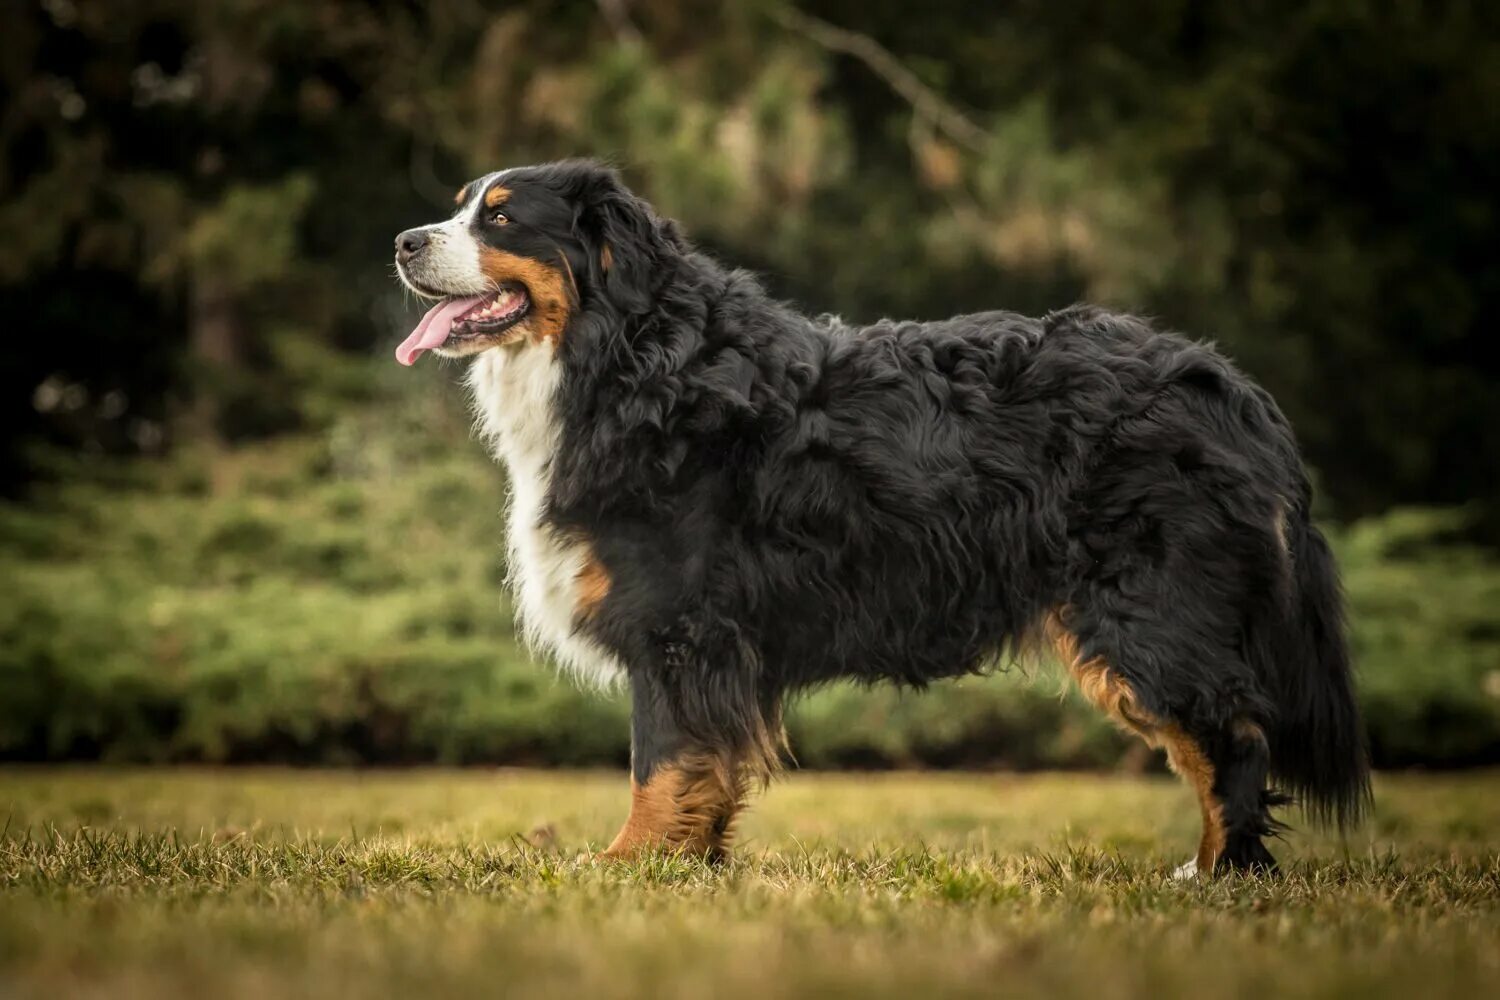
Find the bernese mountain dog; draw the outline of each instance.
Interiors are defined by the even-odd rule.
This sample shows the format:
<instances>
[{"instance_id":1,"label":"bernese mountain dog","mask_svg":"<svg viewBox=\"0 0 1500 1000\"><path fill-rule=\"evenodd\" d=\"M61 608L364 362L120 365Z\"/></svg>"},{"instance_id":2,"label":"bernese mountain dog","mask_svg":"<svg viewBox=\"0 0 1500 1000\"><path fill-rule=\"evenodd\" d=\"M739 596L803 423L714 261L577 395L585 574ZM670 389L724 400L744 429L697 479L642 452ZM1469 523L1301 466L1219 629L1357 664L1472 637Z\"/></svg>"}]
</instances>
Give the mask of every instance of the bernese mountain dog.
<instances>
[{"instance_id":1,"label":"bernese mountain dog","mask_svg":"<svg viewBox=\"0 0 1500 1000\"><path fill-rule=\"evenodd\" d=\"M865 327L803 314L768 295L754 275L711 260L600 163L571 161L501 170L465 185L448 220L404 231L396 240L396 267L408 288L437 302L396 352L406 366L425 352L465 359L480 433L509 473L509 568L523 633L580 679L628 683L632 700L632 807L608 857L665 849L722 857L749 789L774 773L786 748L780 716L787 696L837 679L921 686L1042 650L1058 655L1088 700L1165 754L1201 802L1202 843L1180 875L1275 868L1263 840L1281 828L1271 809L1296 798L1312 820L1349 825L1370 801L1365 741L1355 698L1334 559L1309 514L1311 488L1288 423L1270 396L1210 347L1097 308L1073 307L1037 319L998 310L931 322L885 320Z\"/></svg>"}]
</instances>

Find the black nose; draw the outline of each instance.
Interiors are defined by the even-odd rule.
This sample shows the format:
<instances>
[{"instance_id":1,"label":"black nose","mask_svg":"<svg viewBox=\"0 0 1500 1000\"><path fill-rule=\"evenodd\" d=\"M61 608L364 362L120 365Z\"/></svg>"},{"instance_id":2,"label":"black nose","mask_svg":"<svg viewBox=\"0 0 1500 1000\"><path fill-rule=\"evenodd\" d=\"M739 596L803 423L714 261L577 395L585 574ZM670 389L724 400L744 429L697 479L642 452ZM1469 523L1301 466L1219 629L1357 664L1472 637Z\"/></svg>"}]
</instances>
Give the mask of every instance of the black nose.
<instances>
[{"instance_id":1,"label":"black nose","mask_svg":"<svg viewBox=\"0 0 1500 1000\"><path fill-rule=\"evenodd\" d=\"M429 242L428 233L421 229L414 229L403 232L395 240L397 261L405 262L424 248Z\"/></svg>"}]
</instances>

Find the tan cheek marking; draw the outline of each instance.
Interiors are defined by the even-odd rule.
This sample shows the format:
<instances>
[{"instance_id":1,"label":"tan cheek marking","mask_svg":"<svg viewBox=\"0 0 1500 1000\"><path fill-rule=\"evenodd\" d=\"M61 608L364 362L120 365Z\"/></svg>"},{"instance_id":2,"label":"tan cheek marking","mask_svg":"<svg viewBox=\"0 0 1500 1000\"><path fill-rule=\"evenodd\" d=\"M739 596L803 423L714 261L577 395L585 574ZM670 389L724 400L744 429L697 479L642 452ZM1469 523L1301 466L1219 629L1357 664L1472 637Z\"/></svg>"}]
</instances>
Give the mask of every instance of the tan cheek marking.
<instances>
[{"instance_id":1,"label":"tan cheek marking","mask_svg":"<svg viewBox=\"0 0 1500 1000\"><path fill-rule=\"evenodd\" d=\"M606 243L602 248L600 256L601 269L606 273L612 268L613 260L612 248Z\"/></svg>"},{"instance_id":2,"label":"tan cheek marking","mask_svg":"<svg viewBox=\"0 0 1500 1000\"><path fill-rule=\"evenodd\" d=\"M1044 619L1044 631L1087 699L1126 728L1138 734L1151 746L1165 748L1171 769L1191 785L1199 800L1203 830L1197 857L1198 870L1206 874L1211 872L1226 843L1222 804L1213 793L1215 768L1200 744L1174 723L1159 719L1143 708L1130 685L1100 656L1084 661L1076 638L1063 624L1064 612L1054 611ZM1245 726L1260 730L1246 721Z\"/></svg>"},{"instance_id":3,"label":"tan cheek marking","mask_svg":"<svg viewBox=\"0 0 1500 1000\"><path fill-rule=\"evenodd\" d=\"M484 196L484 202L487 207L492 208L496 208L505 203L509 198L511 194L510 190L501 186L496 186L489 189Z\"/></svg>"},{"instance_id":4,"label":"tan cheek marking","mask_svg":"<svg viewBox=\"0 0 1500 1000\"><path fill-rule=\"evenodd\" d=\"M491 282L518 281L525 285L531 298L531 314L521 326L529 326L536 341L560 341L571 312L564 275L554 267L537 260L488 247L481 249L481 270Z\"/></svg>"}]
</instances>

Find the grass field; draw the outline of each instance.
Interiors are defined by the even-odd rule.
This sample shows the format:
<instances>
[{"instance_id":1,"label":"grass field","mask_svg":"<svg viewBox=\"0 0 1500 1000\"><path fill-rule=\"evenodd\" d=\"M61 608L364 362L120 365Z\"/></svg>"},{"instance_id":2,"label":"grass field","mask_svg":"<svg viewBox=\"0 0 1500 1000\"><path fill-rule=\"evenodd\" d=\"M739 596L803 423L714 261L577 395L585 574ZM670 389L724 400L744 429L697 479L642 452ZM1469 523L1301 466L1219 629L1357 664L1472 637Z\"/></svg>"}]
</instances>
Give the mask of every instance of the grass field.
<instances>
[{"instance_id":1,"label":"grass field","mask_svg":"<svg viewBox=\"0 0 1500 1000\"><path fill-rule=\"evenodd\" d=\"M588 860L620 821L627 794L623 774L487 771L325 772L0 769L0 996L393 996L417 993L543 996L746 997L797 993L833 996L1375 996L1480 996L1500 983L1500 775L1390 776L1378 781L1376 817L1351 839L1296 834L1277 851L1289 869L1282 879L1176 884L1166 874L1196 843L1196 812L1186 791L1167 778L973 775L795 775L772 788L742 825L738 858L720 870L673 858L628 865Z\"/></svg>"}]
</instances>

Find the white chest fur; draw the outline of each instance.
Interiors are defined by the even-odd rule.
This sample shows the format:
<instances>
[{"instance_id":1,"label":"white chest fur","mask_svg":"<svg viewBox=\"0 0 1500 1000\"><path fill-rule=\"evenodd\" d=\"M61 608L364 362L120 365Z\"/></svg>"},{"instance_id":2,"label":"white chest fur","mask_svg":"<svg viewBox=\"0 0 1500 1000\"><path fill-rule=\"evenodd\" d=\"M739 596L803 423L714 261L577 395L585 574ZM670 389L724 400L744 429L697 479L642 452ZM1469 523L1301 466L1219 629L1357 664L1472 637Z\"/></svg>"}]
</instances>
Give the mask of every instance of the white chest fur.
<instances>
[{"instance_id":1,"label":"white chest fur","mask_svg":"<svg viewBox=\"0 0 1500 1000\"><path fill-rule=\"evenodd\" d=\"M509 583L514 594L521 633L532 649L550 654L559 665L583 681L605 686L623 677L623 669L616 658L575 629L574 617L581 574L591 556L586 543L561 537L540 521L561 430L554 405L561 372L552 346L545 342L487 351L474 360L468 374L479 428L493 455L508 468L511 492L508 513Z\"/></svg>"}]
</instances>

